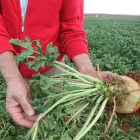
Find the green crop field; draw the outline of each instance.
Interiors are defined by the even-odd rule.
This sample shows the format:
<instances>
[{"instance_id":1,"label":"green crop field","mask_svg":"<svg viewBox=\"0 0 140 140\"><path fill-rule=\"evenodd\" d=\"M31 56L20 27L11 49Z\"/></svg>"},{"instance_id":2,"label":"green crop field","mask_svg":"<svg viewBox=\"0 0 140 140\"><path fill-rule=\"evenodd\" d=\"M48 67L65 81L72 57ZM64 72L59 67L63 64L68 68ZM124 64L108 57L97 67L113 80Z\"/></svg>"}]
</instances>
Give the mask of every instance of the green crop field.
<instances>
[{"instance_id":1,"label":"green crop field","mask_svg":"<svg viewBox=\"0 0 140 140\"><path fill-rule=\"evenodd\" d=\"M84 21L83 28L86 33L86 39L88 43L88 46L90 57L95 68L98 63L101 71L111 71L116 73L121 74L128 72L134 72L140 70L140 18L123 18L113 17L115 18L109 17L84 17ZM24 137L27 133L28 129L17 125L14 122L6 110L5 106L6 94L6 85L2 77L0 77L0 140L24 140ZM114 115L110 128L107 134L103 138L102 140L139 140L140 138L139 133L133 133L136 128L140 131L140 122L137 122L137 117L136 119L134 115L133 118L129 123L131 129L127 132L122 132L117 126L119 120L117 115ZM93 127L81 140L100 140L101 135L102 136L107 125L106 121L108 117L108 113L104 112L98 122ZM67 57L65 57L65 63L73 67L74 67L72 63L69 62ZM49 139L52 140L60 140L58 139ZM72 140L70 139L63 139L66 140ZM39 140L43 140L41 137Z\"/></svg>"},{"instance_id":2,"label":"green crop field","mask_svg":"<svg viewBox=\"0 0 140 140\"><path fill-rule=\"evenodd\" d=\"M140 70L140 18L123 18L113 17L115 18L109 17L84 17L84 23L83 27L86 33L86 37L88 44L89 53L94 66L97 64L101 65L100 66L100 70L107 71L105 70L116 72L120 74L127 72L133 72L139 70Z\"/></svg>"}]
</instances>

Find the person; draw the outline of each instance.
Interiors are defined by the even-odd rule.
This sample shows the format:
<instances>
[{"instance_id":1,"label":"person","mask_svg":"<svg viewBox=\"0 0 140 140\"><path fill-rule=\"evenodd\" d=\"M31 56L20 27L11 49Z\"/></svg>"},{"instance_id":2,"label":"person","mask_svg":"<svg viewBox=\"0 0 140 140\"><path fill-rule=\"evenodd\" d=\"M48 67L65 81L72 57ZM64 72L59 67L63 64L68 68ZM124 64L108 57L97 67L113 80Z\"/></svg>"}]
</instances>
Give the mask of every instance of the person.
<instances>
[{"instance_id":1,"label":"person","mask_svg":"<svg viewBox=\"0 0 140 140\"><path fill-rule=\"evenodd\" d=\"M16 62L14 61L13 56L20 52L24 50L24 48L17 46L13 46L8 43L11 38L18 38L24 41L24 36L27 35L30 37L31 41L34 40L40 39L40 43L42 47L43 52L45 52L46 45L50 42L57 46L60 54L56 61L61 61L66 53L71 62L73 62L77 70L82 73L95 77L97 77L97 73L92 64L89 55L87 47L87 43L85 37L85 33L82 28L83 18L83 0L40 0L42 1L34 0L22 0L18 1L8 0L1 0L0 3L0 71L4 78L7 84L6 108L9 113L17 124L28 128L32 127L38 116L31 105L26 99L26 97L31 98L30 90L28 85L25 79L31 78L36 72L28 69L26 65L21 63L17 66ZM117 74L106 71L107 72L100 72L102 78L106 78L111 75L115 75ZM52 68L46 66L44 70L40 68L38 72L42 73ZM24 15L26 11L26 16Z\"/></svg>"}]
</instances>

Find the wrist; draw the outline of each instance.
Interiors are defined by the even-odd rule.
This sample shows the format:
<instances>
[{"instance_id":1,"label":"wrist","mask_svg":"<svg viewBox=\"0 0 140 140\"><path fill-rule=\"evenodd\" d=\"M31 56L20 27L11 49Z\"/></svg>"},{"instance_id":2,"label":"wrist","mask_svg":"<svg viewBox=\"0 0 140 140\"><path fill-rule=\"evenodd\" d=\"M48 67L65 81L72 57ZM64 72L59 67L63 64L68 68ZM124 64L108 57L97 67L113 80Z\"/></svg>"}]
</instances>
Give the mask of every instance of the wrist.
<instances>
[{"instance_id":1,"label":"wrist","mask_svg":"<svg viewBox=\"0 0 140 140\"><path fill-rule=\"evenodd\" d=\"M97 72L96 71L93 66L88 54L84 53L77 55L72 58L73 63L74 63L77 70L78 71L81 73L93 76L95 77Z\"/></svg>"},{"instance_id":2,"label":"wrist","mask_svg":"<svg viewBox=\"0 0 140 140\"><path fill-rule=\"evenodd\" d=\"M11 81L18 81L16 80L22 78L22 77L18 69L18 67L14 59L13 58L13 52L9 51L7 51L0 54L0 62L3 62L1 63L0 64L0 71L5 80L7 84L11 83Z\"/></svg>"}]
</instances>

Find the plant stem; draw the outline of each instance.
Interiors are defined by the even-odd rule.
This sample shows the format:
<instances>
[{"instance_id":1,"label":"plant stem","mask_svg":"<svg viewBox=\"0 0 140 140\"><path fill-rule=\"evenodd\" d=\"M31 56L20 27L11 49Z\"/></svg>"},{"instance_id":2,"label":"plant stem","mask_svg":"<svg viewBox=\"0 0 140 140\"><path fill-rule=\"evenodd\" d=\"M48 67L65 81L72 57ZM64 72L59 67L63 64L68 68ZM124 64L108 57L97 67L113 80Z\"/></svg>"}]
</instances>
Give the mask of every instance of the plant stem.
<instances>
[{"instance_id":1,"label":"plant stem","mask_svg":"<svg viewBox=\"0 0 140 140\"><path fill-rule=\"evenodd\" d=\"M97 78L95 78L91 76L80 73L77 73L77 75L88 80L89 81L93 83L94 82L102 84L105 83L103 81Z\"/></svg>"},{"instance_id":2,"label":"plant stem","mask_svg":"<svg viewBox=\"0 0 140 140\"><path fill-rule=\"evenodd\" d=\"M92 88L93 86L94 85L85 84L72 82L66 82L69 84L83 88Z\"/></svg>"},{"instance_id":3,"label":"plant stem","mask_svg":"<svg viewBox=\"0 0 140 140\"><path fill-rule=\"evenodd\" d=\"M98 79L103 80L100 74L99 69L99 64L97 64L97 67L96 67Z\"/></svg>"},{"instance_id":4,"label":"plant stem","mask_svg":"<svg viewBox=\"0 0 140 140\"><path fill-rule=\"evenodd\" d=\"M67 81L67 82L75 82L75 83L81 83L81 84L91 85L91 84L87 84L87 83L85 83L79 80L79 79L69 79L69 78L53 78L51 77L52 80L62 80L62 81ZM92 85L93 85L93 84Z\"/></svg>"},{"instance_id":5,"label":"plant stem","mask_svg":"<svg viewBox=\"0 0 140 140\"><path fill-rule=\"evenodd\" d=\"M39 100L39 101L43 100L47 98L56 97L60 97L64 95L66 95L72 93L77 93L85 91L85 89L81 90L68 91L54 95L50 95Z\"/></svg>"},{"instance_id":6,"label":"plant stem","mask_svg":"<svg viewBox=\"0 0 140 140\"><path fill-rule=\"evenodd\" d=\"M34 131L32 140L37 140L37 135L38 123L37 124L35 128L35 131Z\"/></svg>"},{"instance_id":7,"label":"plant stem","mask_svg":"<svg viewBox=\"0 0 140 140\"><path fill-rule=\"evenodd\" d=\"M51 76L50 78L54 78L62 76L72 76L68 73L61 73L63 74L59 74Z\"/></svg>"},{"instance_id":8,"label":"plant stem","mask_svg":"<svg viewBox=\"0 0 140 140\"><path fill-rule=\"evenodd\" d=\"M79 98L74 99L68 103L64 104L65 106L73 104L77 102L85 99L85 97L81 98L77 97Z\"/></svg>"},{"instance_id":9,"label":"plant stem","mask_svg":"<svg viewBox=\"0 0 140 140\"><path fill-rule=\"evenodd\" d=\"M63 63L57 61L53 62L56 63L60 65L65 67L66 68L67 68L73 72L77 74L76 75L82 76L80 77L83 78L81 77L88 79L88 81L93 82L93 81L97 83L103 83L102 78L101 80L97 78L92 77L78 72L78 71ZM67 74L70 75L70 73ZM56 65L55 64L55 66L56 66ZM58 75L57 74L57 76L58 76Z\"/></svg>"},{"instance_id":10,"label":"plant stem","mask_svg":"<svg viewBox=\"0 0 140 140\"><path fill-rule=\"evenodd\" d=\"M61 136L61 140L64 140L65 135L68 133L69 131L73 129L73 127L75 127L76 119L74 121L71 128L70 129L68 128L68 130L64 133L64 131L65 129L63 130L63 133L62 133L63 135ZM64 134L63 133L64 133Z\"/></svg>"},{"instance_id":11,"label":"plant stem","mask_svg":"<svg viewBox=\"0 0 140 140\"><path fill-rule=\"evenodd\" d=\"M108 100L108 98L106 98L103 102L100 109L98 113L94 119L85 130L84 132L83 130L83 133L75 139L75 138L72 140L79 140L89 131L99 118L101 115L105 107Z\"/></svg>"},{"instance_id":12,"label":"plant stem","mask_svg":"<svg viewBox=\"0 0 140 140\"><path fill-rule=\"evenodd\" d=\"M80 73L78 71L71 67L63 63L56 61L53 62L57 64L58 64L70 70L75 73Z\"/></svg>"},{"instance_id":13,"label":"plant stem","mask_svg":"<svg viewBox=\"0 0 140 140\"><path fill-rule=\"evenodd\" d=\"M66 81L69 85L70 84L76 86L78 86L84 88L91 88L95 86L93 84L89 84L85 83L82 82L77 79L73 79L59 78L53 78L51 79L57 82L61 81L60 82Z\"/></svg>"},{"instance_id":14,"label":"plant stem","mask_svg":"<svg viewBox=\"0 0 140 140\"><path fill-rule=\"evenodd\" d=\"M86 103L86 104L83 105L85 106L81 105L84 106L80 108L71 118L67 121L66 125L68 125L68 124L73 118L79 114L80 114L80 112L84 110L89 104L90 103ZM93 101L95 101L97 97L96 95L92 100ZM99 101L99 103L100 103L100 102Z\"/></svg>"},{"instance_id":15,"label":"plant stem","mask_svg":"<svg viewBox=\"0 0 140 140\"><path fill-rule=\"evenodd\" d=\"M86 104L79 109L67 122L66 123L67 126L71 120L76 116L82 112L89 104L88 102L87 104Z\"/></svg>"},{"instance_id":16,"label":"plant stem","mask_svg":"<svg viewBox=\"0 0 140 140\"><path fill-rule=\"evenodd\" d=\"M4 140L4 139L8 132L11 128L13 126L10 126L6 132L2 140Z\"/></svg>"},{"instance_id":17,"label":"plant stem","mask_svg":"<svg viewBox=\"0 0 140 140\"><path fill-rule=\"evenodd\" d=\"M70 97L70 93L69 95L67 95L62 98L54 104L48 109L43 113L40 114L41 118L43 117L50 111L58 105L64 101L68 98ZM71 95L72 95L73 94L71 94Z\"/></svg>"},{"instance_id":18,"label":"plant stem","mask_svg":"<svg viewBox=\"0 0 140 140\"><path fill-rule=\"evenodd\" d=\"M85 99L87 97L88 99L89 95L90 93L91 95L91 91L87 90L89 91L84 92L86 93L82 92L80 98L82 95L83 95ZM65 102L67 102L74 99L79 97L80 96L77 97L76 95L79 94L78 92L77 94L75 94L75 96L72 97L67 99ZM92 97L94 95L97 95L97 93L92 93ZM94 91L93 90L93 92L94 92ZM85 94L83 94L83 93L84 93Z\"/></svg>"},{"instance_id":19,"label":"plant stem","mask_svg":"<svg viewBox=\"0 0 140 140\"><path fill-rule=\"evenodd\" d=\"M26 140L28 140L31 136L32 135L34 134L35 136L34 132L35 133L36 128L38 128L38 125L41 118L40 114L37 120L34 124L32 128L30 129L28 133L25 137ZM37 132L36 131L36 133L37 133Z\"/></svg>"},{"instance_id":20,"label":"plant stem","mask_svg":"<svg viewBox=\"0 0 140 140\"><path fill-rule=\"evenodd\" d=\"M90 84L94 84L84 79L77 75L77 72L76 74L68 71L60 67L55 64L54 65L54 66L64 72L68 73L73 76L79 79L84 82Z\"/></svg>"},{"instance_id":21,"label":"plant stem","mask_svg":"<svg viewBox=\"0 0 140 140\"><path fill-rule=\"evenodd\" d=\"M102 136L100 139L101 140L107 133L109 129L114 115L116 108L116 104L115 97L116 99L115 95L113 99L114 104L114 108L108 123L108 126L106 127Z\"/></svg>"},{"instance_id":22,"label":"plant stem","mask_svg":"<svg viewBox=\"0 0 140 140\"><path fill-rule=\"evenodd\" d=\"M92 112L91 110L90 114L87 119L85 123L81 129L76 136L75 139L82 133L84 132L82 131L84 131L91 120L98 106L103 99L103 96L100 96L97 101L95 107L93 107Z\"/></svg>"},{"instance_id":23,"label":"plant stem","mask_svg":"<svg viewBox=\"0 0 140 140\"><path fill-rule=\"evenodd\" d=\"M77 97L81 96L80 97L83 95L90 94L90 93L98 90L99 89L95 88L81 93L73 94L69 94L65 96L55 103L43 113L40 114L39 117L32 128L29 133L31 132L31 134L34 130L35 129L36 130L37 127L40 119L44 117L44 116L58 105L64 102L65 102L66 99L77 96ZM35 133L37 131L33 132Z\"/></svg>"},{"instance_id":24,"label":"plant stem","mask_svg":"<svg viewBox=\"0 0 140 140\"><path fill-rule=\"evenodd\" d=\"M35 58L35 56L28 56L28 58L36 59Z\"/></svg>"}]
</instances>

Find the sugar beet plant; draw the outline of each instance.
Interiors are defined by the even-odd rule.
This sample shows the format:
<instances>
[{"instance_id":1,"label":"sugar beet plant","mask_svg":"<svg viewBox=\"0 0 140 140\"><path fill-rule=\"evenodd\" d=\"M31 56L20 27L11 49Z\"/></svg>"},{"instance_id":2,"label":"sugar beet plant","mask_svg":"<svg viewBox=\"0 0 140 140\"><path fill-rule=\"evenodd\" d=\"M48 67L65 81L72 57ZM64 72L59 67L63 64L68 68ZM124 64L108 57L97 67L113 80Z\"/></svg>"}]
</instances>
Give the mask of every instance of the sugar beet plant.
<instances>
[{"instance_id":1,"label":"sugar beet plant","mask_svg":"<svg viewBox=\"0 0 140 140\"><path fill-rule=\"evenodd\" d=\"M46 55L42 52L40 44L38 40L31 42L28 36L25 36L26 42L22 41L18 39L11 39L10 44L22 46L27 49L20 54L14 57L17 62L21 61L28 65L29 68L38 71L39 66L40 67L44 68L44 65L51 65L63 71L63 74L46 77L38 73L39 74L34 75L35 79L30 82L30 87L34 86L34 96L39 96L41 92L46 96L37 100L36 99L31 103L36 105L36 110L41 112L39 117L32 127L28 132L24 138L28 140L32 139L33 140L49 138L49 140L71 140L90 139L94 139L94 135L90 136L92 128L96 125L96 123L101 116L106 106L111 110L114 110L110 118L109 123L100 139L102 139L107 132L111 123L112 118L115 111L121 113L132 113L140 108L140 102L139 104L140 96L140 86L137 82L130 78L124 76L110 77L109 79L103 80L100 76L99 72L99 68L97 66L98 78L96 78L86 75L80 73L76 70L63 63L56 61L55 60L58 55L57 51L57 47L53 46L49 44L46 49ZM58 89L55 85L58 84L63 84L63 89ZM32 43L37 46L34 50L32 47ZM31 56L34 52L38 54L35 57ZM33 61L28 61L27 62L28 58L33 58Z\"/></svg>"}]
</instances>

